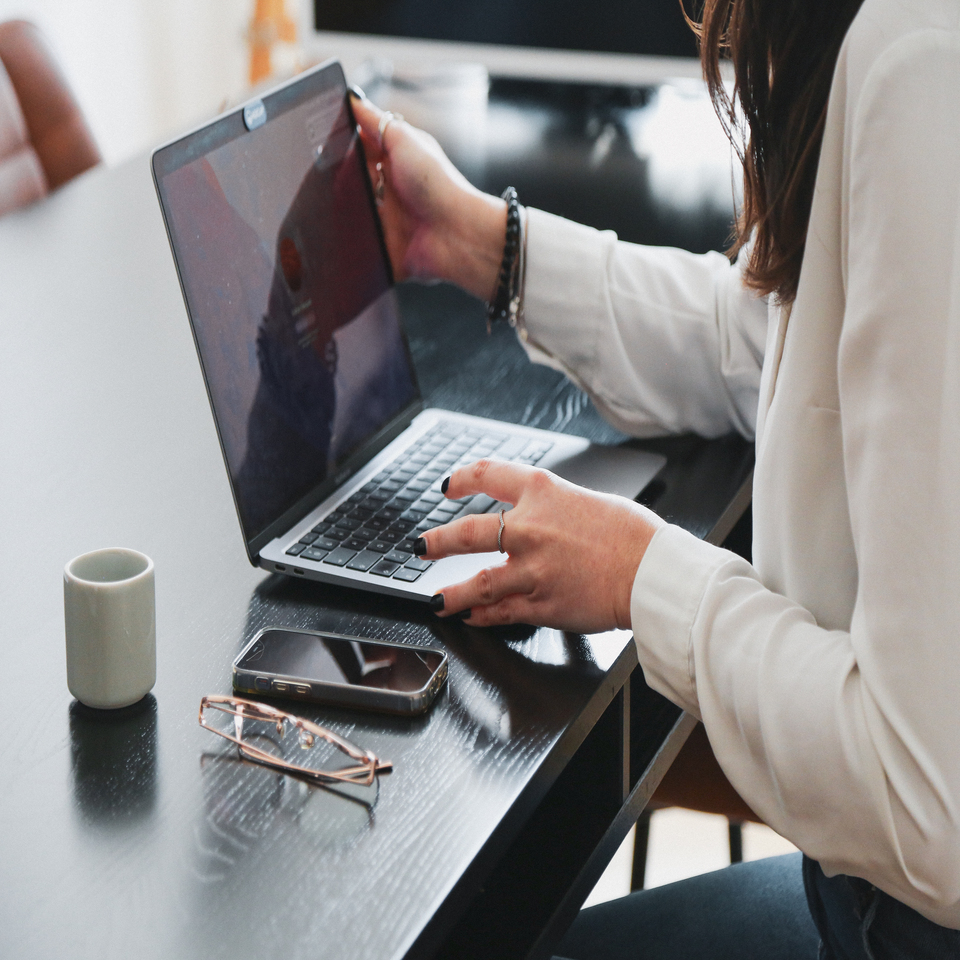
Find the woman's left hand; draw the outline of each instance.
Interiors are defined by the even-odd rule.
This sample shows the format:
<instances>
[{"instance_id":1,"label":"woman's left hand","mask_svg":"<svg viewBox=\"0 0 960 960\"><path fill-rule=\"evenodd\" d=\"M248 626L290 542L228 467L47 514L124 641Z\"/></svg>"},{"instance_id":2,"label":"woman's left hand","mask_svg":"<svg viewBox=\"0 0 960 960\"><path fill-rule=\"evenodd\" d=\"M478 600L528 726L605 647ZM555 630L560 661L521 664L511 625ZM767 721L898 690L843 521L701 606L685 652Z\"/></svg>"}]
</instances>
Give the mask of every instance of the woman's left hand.
<instances>
[{"instance_id":1,"label":"woman's left hand","mask_svg":"<svg viewBox=\"0 0 960 960\"><path fill-rule=\"evenodd\" d=\"M617 627L631 628L630 602L634 578L651 538L664 521L646 508L625 498L588 491L539 468L483 459L450 475L446 498L456 500L479 492L514 506L505 516L501 544L508 557L504 564L485 569L470 580L443 589L442 617L470 610L469 624L480 626L520 622L585 633L597 632ZM438 559L447 555L497 551L500 516L495 512L464 517L424 533L425 559Z\"/></svg>"}]
</instances>

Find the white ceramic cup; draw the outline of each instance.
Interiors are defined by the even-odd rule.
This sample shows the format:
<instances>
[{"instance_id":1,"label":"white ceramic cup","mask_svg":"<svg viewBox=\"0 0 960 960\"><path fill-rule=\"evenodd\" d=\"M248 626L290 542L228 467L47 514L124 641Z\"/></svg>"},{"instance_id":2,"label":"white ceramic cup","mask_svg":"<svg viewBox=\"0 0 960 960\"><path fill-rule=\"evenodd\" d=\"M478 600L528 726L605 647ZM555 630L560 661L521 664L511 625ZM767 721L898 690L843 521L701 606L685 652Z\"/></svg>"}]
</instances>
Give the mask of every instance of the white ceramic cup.
<instances>
[{"instance_id":1,"label":"white ceramic cup","mask_svg":"<svg viewBox=\"0 0 960 960\"><path fill-rule=\"evenodd\" d=\"M108 548L85 554L71 560L64 569L64 601L68 687L73 696L87 706L97 708L119 708L137 702L153 688L156 676L155 586L153 561L144 554L126 548Z\"/></svg>"}]
</instances>

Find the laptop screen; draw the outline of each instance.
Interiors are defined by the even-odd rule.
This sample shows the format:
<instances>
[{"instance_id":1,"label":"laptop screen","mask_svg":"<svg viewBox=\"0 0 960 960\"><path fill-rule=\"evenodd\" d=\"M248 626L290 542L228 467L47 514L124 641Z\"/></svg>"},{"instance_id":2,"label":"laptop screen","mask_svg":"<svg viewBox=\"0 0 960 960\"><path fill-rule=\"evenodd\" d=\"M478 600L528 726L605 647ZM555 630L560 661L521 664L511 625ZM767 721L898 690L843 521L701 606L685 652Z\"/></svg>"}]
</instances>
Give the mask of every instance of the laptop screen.
<instances>
[{"instance_id":1,"label":"laptop screen","mask_svg":"<svg viewBox=\"0 0 960 960\"><path fill-rule=\"evenodd\" d=\"M367 441L379 434L418 396L356 130L347 106L341 70L335 65L306 76L264 99L267 121L248 130L239 111L157 152L153 161L156 178L242 526L248 544L335 473Z\"/></svg>"}]
</instances>

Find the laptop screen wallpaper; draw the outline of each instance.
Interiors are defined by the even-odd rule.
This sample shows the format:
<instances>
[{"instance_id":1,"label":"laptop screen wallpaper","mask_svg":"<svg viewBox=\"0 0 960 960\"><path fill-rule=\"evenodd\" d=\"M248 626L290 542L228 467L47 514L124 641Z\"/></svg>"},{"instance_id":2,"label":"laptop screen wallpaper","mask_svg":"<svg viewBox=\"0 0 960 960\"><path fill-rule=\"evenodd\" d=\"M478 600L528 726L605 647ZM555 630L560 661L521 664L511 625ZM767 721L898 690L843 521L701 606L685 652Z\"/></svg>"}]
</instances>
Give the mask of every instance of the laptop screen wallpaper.
<instances>
[{"instance_id":1,"label":"laptop screen wallpaper","mask_svg":"<svg viewBox=\"0 0 960 960\"><path fill-rule=\"evenodd\" d=\"M400 322L358 153L357 137L339 86L270 118L267 123L162 176L160 189L245 536L249 541L295 504L417 396Z\"/></svg>"}]
</instances>

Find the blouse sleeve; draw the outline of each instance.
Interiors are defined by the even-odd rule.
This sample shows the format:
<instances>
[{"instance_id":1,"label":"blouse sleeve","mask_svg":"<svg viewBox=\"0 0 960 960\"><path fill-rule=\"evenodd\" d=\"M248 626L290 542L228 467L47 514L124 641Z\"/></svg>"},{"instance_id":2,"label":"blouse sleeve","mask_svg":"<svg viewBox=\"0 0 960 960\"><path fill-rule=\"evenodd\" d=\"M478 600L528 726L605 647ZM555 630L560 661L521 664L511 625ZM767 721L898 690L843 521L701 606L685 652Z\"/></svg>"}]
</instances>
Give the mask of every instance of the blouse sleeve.
<instances>
[{"instance_id":1,"label":"blouse sleeve","mask_svg":"<svg viewBox=\"0 0 960 960\"><path fill-rule=\"evenodd\" d=\"M702 718L721 765L746 800L772 826L822 863L826 872L859 875L946 927L960 928L960 753L957 749L960 683L960 31L917 30L888 47L868 71L844 121L843 266L846 292L838 371L843 457L858 578L850 630L827 630L798 604L765 588L752 566L671 526L657 532L638 571L633 590L632 621L644 670L651 684Z\"/></svg>"},{"instance_id":2,"label":"blouse sleeve","mask_svg":"<svg viewBox=\"0 0 960 960\"><path fill-rule=\"evenodd\" d=\"M767 329L767 304L743 286L740 267L718 253L696 255L677 249L640 246L619 241L613 232L601 232L531 208L528 213L528 257L525 296L525 328L520 335L532 360L560 368L589 394L601 413L618 429L635 436L693 431L710 438L735 430L752 439L756 426L759 382Z\"/></svg>"}]
</instances>

